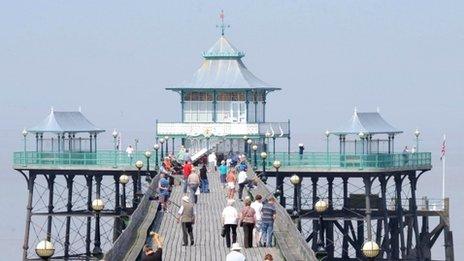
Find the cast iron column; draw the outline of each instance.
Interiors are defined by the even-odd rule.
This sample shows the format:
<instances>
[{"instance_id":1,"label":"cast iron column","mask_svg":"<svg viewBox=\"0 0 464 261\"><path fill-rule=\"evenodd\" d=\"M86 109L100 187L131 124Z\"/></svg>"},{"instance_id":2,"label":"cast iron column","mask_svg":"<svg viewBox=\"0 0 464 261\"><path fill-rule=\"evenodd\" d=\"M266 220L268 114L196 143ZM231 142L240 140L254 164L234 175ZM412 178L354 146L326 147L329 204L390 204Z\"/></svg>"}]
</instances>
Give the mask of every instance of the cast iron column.
<instances>
[{"instance_id":1,"label":"cast iron column","mask_svg":"<svg viewBox=\"0 0 464 261\"><path fill-rule=\"evenodd\" d=\"M102 253L101 245L100 224L100 211L96 211L95 224L94 247L93 252L92 250L94 256L99 257ZM101 175L97 175L95 176L96 184L96 197L97 199L101 199L101 187L102 177Z\"/></svg>"},{"instance_id":2,"label":"cast iron column","mask_svg":"<svg viewBox=\"0 0 464 261\"><path fill-rule=\"evenodd\" d=\"M312 247L313 251L317 251L318 247L317 244L318 240L318 236L317 232L320 225L317 220L318 219L314 219L312 223L313 223L313 230L312 235L313 233L312 242ZM318 177L313 177L311 178L312 184L312 201L313 211L315 211L315 203L316 203L318 199L317 194L317 187Z\"/></svg>"},{"instance_id":3,"label":"cast iron column","mask_svg":"<svg viewBox=\"0 0 464 261\"><path fill-rule=\"evenodd\" d=\"M68 215L72 210L72 203L73 187L73 183L74 175L67 175L66 178L67 187L68 191L67 200L67 206L66 204ZM66 217L66 224L64 250L64 254L65 258L69 257L70 237L71 216L69 215L67 216Z\"/></svg>"},{"instance_id":4,"label":"cast iron column","mask_svg":"<svg viewBox=\"0 0 464 261\"><path fill-rule=\"evenodd\" d=\"M23 245L23 260L27 260L27 254L29 247L29 238L32 215L32 213L33 205L32 207L33 201L33 193L36 175L34 174L29 174L29 179L27 180L28 194L27 212L26 217L26 222L24 238Z\"/></svg>"},{"instance_id":5,"label":"cast iron column","mask_svg":"<svg viewBox=\"0 0 464 261\"><path fill-rule=\"evenodd\" d=\"M327 220L325 221L324 221L326 229L326 244L325 244L327 252L327 256L328 260L332 260L334 257L334 238L333 221ZM328 184L328 207L329 213L333 211L333 183L334 179L333 177L329 177L327 178Z\"/></svg>"},{"instance_id":6,"label":"cast iron column","mask_svg":"<svg viewBox=\"0 0 464 261\"><path fill-rule=\"evenodd\" d=\"M48 204L48 214L49 214L47 218L47 240L50 241L51 241L52 220L52 215L54 207L53 204L54 188L55 174L50 174L48 178L48 187L49 191Z\"/></svg>"},{"instance_id":7,"label":"cast iron column","mask_svg":"<svg viewBox=\"0 0 464 261\"><path fill-rule=\"evenodd\" d=\"M87 194L87 209L89 213L92 213L92 187L93 175L86 175ZM91 223L92 217L88 215L87 219L86 230L86 256L90 256L91 254L90 246L91 242Z\"/></svg>"}]
</instances>

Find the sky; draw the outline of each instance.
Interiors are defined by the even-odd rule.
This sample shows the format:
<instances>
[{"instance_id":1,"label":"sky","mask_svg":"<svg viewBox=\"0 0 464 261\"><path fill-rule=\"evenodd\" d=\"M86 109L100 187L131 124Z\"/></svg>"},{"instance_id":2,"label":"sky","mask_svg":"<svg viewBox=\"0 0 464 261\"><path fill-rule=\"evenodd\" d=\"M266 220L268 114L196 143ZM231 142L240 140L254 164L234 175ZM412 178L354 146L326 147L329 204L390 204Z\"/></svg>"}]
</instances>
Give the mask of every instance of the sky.
<instances>
[{"instance_id":1,"label":"sky","mask_svg":"<svg viewBox=\"0 0 464 261\"><path fill-rule=\"evenodd\" d=\"M451 196L451 221L456 247L464 241L464 229L458 222L464 211L456 204L464 199L461 187L464 180L459 170L463 168L464 146L461 136L464 122L464 1L103 1L18 1L0 1L0 142L0 170L4 182L0 185L0 209L9 222L0 223L0 247L10 259L18 259L21 252L26 202L26 187L22 176L11 169L12 151L21 150L21 129L35 124L47 115L51 107L60 110L76 110L80 106L87 117L100 127L109 130L101 144L110 148L112 128L119 129L127 142L139 137L141 146L149 147L154 142L154 120L171 121L180 119L179 95L163 89L190 79L202 60L201 52L207 50L221 34L216 27L220 10L224 9L226 22L232 26L225 33L234 46L247 53L244 61L250 70L263 80L284 90L270 95L267 118L276 121L292 120L293 144L304 143L310 151L324 151L324 131L338 126L349 119L355 106L360 111L374 111L378 108L385 118L404 132L397 140L397 148L414 145L413 130L421 129L421 150L433 152L434 169L421 177L418 194L437 198L442 194L437 185L441 182L440 149L443 134L447 134L447 195ZM464 258L464 249L455 247L457 259Z\"/></svg>"}]
</instances>

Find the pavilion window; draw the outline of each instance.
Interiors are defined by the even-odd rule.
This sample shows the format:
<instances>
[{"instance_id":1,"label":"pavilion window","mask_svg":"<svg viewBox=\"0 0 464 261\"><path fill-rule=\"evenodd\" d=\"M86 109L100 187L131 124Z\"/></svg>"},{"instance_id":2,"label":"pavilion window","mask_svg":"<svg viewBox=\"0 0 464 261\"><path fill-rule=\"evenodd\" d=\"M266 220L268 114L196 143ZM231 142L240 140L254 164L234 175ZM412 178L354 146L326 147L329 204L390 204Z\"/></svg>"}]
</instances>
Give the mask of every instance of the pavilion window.
<instances>
[{"instance_id":1,"label":"pavilion window","mask_svg":"<svg viewBox=\"0 0 464 261\"><path fill-rule=\"evenodd\" d=\"M185 94L184 99L184 122L213 122L213 94L206 92L191 92Z\"/></svg>"},{"instance_id":2,"label":"pavilion window","mask_svg":"<svg viewBox=\"0 0 464 261\"><path fill-rule=\"evenodd\" d=\"M217 122L246 122L246 92L242 91L238 91L236 92L219 92L217 95Z\"/></svg>"}]
</instances>

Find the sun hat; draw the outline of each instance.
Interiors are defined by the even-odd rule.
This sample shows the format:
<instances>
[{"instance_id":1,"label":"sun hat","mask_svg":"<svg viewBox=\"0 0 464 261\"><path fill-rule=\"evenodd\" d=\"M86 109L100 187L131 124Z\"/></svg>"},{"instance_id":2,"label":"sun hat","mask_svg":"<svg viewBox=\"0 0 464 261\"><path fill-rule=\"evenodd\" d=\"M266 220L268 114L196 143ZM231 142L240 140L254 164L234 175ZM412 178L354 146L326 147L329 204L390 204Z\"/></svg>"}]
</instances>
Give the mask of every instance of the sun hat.
<instances>
[{"instance_id":1,"label":"sun hat","mask_svg":"<svg viewBox=\"0 0 464 261\"><path fill-rule=\"evenodd\" d=\"M242 249L239 244L240 243L233 243L231 249L231 251L238 251L242 250Z\"/></svg>"}]
</instances>

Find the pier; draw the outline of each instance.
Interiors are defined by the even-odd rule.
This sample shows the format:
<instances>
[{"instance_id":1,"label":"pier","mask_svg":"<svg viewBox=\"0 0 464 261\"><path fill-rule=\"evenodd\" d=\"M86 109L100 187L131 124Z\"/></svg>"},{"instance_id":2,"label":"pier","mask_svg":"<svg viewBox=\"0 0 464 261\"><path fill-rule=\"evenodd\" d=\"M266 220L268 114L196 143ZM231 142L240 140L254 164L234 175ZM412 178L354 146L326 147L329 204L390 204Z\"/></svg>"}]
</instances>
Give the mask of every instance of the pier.
<instances>
[{"instance_id":1,"label":"pier","mask_svg":"<svg viewBox=\"0 0 464 261\"><path fill-rule=\"evenodd\" d=\"M162 211L157 201L160 167L164 158L169 155L175 157L181 148L188 150L189 159L195 164L213 151L221 161L244 155L249 168L248 177L256 182L256 188L245 191L253 197L257 194L276 197L278 201L272 247L243 249L246 260L263 260L264 254L271 253L275 260L435 260L433 254L437 248L444 253L446 260L454 260L453 234L449 219L449 199L417 198L418 181L432 169L432 153L419 150L419 130L415 131L416 145L412 150L398 150L395 138L399 135L407 135L385 120L379 112L354 112L345 125L325 132L326 151L305 151L304 143L292 149L292 132L290 120L269 121L267 113L268 96L281 90L255 76L243 63L244 53L231 44L224 32L226 27L222 18L220 38L203 54L202 64L190 81L166 89L180 96L181 113L179 122L155 121L153 147L143 151L130 147L124 152L117 130L109 134L97 127L79 111L62 111L52 110L38 125L23 130L24 146L12 155L13 168L25 178L28 196L22 260L54 259L75 260L138 260L151 230L156 231L164 238L164 260L224 260L229 251L220 235L221 230L220 213L226 204L225 191L221 188L216 171L208 173L211 193L200 195L197 210L197 221L194 227L195 245L182 247L180 227L174 219L182 194L180 187L174 186L169 211ZM101 138L113 141L113 148L100 148ZM242 246L242 229L238 228L238 241ZM339 146L330 146L330 140L335 138ZM237 201L234 207L241 208L243 203ZM443 238L444 248L438 242L438 238ZM285 147L284 151L278 151L278 145Z\"/></svg>"}]
</instances>

